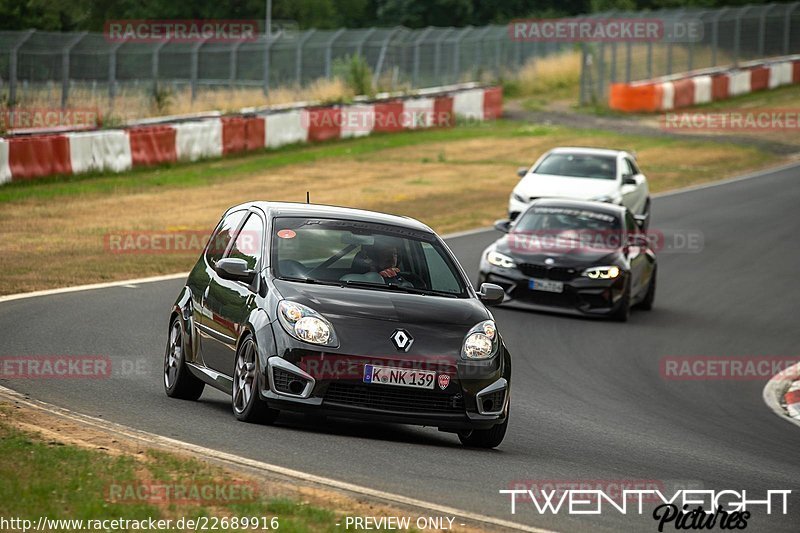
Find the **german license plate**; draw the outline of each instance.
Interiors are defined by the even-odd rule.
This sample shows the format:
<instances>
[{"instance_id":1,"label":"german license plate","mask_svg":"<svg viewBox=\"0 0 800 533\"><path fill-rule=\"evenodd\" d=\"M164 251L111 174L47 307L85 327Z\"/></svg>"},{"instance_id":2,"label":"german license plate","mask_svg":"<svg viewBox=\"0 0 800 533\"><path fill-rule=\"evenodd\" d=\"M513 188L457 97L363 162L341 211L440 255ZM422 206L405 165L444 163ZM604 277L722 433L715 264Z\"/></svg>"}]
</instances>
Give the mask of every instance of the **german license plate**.
<instances>
[{"instance_id":1,"label":"german license plate","mask_svg":"<svg viewBox=\"0 0 800 533\"><path fill-rule=\"evenodd\" d=\"M433 389L436 382L436 372L412 369L404 369L366 364L364 368L363 382L366 383L401 386L426 389Z\"/></svg>"},{"instance_id":2,"label":"german license plate","mask_svg":"<svg viewBox=\"0 0 800 533\"><path fill-rule=\"evenodd\" d=\"M529 288L533 290L556 293L563 293L563 283L561 282L549 280L537 279L529 279Z\"/></svg>"}]
</instances>

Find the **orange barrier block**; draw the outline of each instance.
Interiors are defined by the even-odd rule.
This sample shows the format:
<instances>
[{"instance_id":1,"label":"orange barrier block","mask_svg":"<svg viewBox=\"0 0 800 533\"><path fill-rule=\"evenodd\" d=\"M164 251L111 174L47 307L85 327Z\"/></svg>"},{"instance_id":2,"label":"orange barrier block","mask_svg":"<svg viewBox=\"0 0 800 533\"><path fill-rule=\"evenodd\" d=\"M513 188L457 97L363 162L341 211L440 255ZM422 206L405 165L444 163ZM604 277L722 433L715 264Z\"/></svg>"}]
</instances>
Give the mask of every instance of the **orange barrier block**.
<instances>
[{"instance_id":1,"label":"orange barrier block","mask_svg":"<svg viewBox=\"0 0 800 533\"><path fill-rule=\"evenodd\" d=\"M132 166L149 166L177 161L176 142L176 130L170 126L148 126L133 128L128 131L130 142L132 162Z\"/></svg>"},{"instance_id":2,"label":"orange barrier block","mask_svg":"<svg viewBox=\"0 0 800 533\"><path fill-rule=\"evenodd\" d=\"M433 126L442 127L451 127L455 125L455 116L453 110L453 96L437 96L434 100L434 114L432 124Z\"/></svg>"},{"instance_id":3,"label":"orange barrier block","mask_svg":"<svg viewBox=\"0 0 800 533\"><path fill-rule=\"evenodd\" d=\"M233 153L245 151L247 145L246 138L246 119L242 117L224 117L221 119L222 125L222 151L223 155Z\"/></svg>"},{"instance_id":4,"label":"orange barrier block","mask_svg":"<svg viewBox=\"0 0 800 533\"><path fill-rule=\"evenodd\" d=\"M374 104L374 123L373 132L396 132L404 129L403 116L404 105L403 101L393 101Z\"/></svg>"},{"instance_id":5,"label":"orange barrier block","mask_svg":"<svg viewBox=\"0 0 800 533\"><path fill-rule=\"evenodd\" d=\"M792 79L792 83L800 83L800 61L794 61L793 63L792 61L793 72Z\"/></svg>"},{"instance_id":6,"label":"orange barrier block","mask_svg":"<svg viewBox=\"0 0 800 533\"><path fill-rule=\"evenodd\" d=\"M673 82L674 90L674 109L689 107L694 105L694 92L695 88L693 80L689 78L685 79L679 80Z\"/></svg>"},{"instance_id":7,"label":"orange barrier block","mask_svg":"<svg viewBox=\"0 0 800 533\"><path fill-rule=\"evenodd\" d=\"M484 120L492 120L500 118L502 116L503 106L503 96L501 87L492 87L484 90L483 117Z\"/></svg>"},{"instance_id":8,"label":"orange barrier block","mask_svg":"<svg viewBox=\"0 0 800 533\"><path fill-rule=\"evenodd\" d=\"M262 117L249 117L245 119L246 129L246 144L245 149L248 151L263 149L265 145L265 119Z\"/></svg>"},{"instance_id":9,"label":"orange barrier block","mask_svg":"<svg viewBox=\"0 0 800 533\"><path fill-rule=\"evenodd\" d=\"M308 142L319 142L331 139L339 139L341 131L341 109L337 107L318 107L316 108L308 108L305 115L307 122Z\"/></svg>"},{"instance_id":10,"label":"orange barrier block","mask_svg":"<svg viewBox=\"0 0 800 533\"><path fill-rule=\"evenodd\" d=\"M9 166L13 181L23 180L54 175L72 174L69 138L59 135L40 136L15 138L8 139L9 149Z\"/></svg>"},{"instance_id":11,"label":"orange barrier block","mask_svg":"<svg viewBox=\"0 0 800 533\"><path fill-rule=\"evenodd\" d=\"M660 109L662 100L662 90L660 84L652 84L630 85L623 83L610 84L609 107L616 110L628 112L652 112Z\"/></svg>"},{"instance_id":12,"label":"orange barrier block","mask_svg":"<svg viewBox=\"0 0 800 533\"><path fill-rule=\"evenodd\" d=\"M761 66L755 67L750 70L751 78L751 92L753 92L767 89L769 86L769 68Z\"/></svg>"}]
</instances>

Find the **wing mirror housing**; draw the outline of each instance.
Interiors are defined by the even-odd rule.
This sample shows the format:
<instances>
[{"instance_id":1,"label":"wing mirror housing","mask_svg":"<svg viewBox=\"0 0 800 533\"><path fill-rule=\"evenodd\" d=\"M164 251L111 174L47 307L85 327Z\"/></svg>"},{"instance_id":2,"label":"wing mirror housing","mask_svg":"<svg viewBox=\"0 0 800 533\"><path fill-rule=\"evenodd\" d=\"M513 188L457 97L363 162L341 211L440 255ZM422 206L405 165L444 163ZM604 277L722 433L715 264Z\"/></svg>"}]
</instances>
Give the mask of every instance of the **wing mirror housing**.
<instances>
[{"instance_id":1,"label":"wing mirror housing","mask_svg":"<svg viewBox=\"0 0 800 533\"><path fill-rule=\"evenodd\" d=\"M624 174L622 177L622 181L623 185L637 185L637 182L634 176L630 174Z\"/></svg>"},{"instance_id":2,"label":"wing mirror housing","mask_svg":"<svg viewBox=\"0 0 800 533\"><path fill-rule=\"evenodd\" d=\"M486 305L492 306L502 303L505 297L505 293L501 286L491 283L481 283L480 290L477 294L480 300Z\"/></svg>"},{"instance_id":3,"label":"wing mirror housing","mask_svg":"<svg viewBox=\"0 0 800 533\"><path fill-rule=\"evenodd\" d=\"M517 171L517 175L522 178L526 176L528 172L528 168L526 167L518 167Z\"/></svg>"},{"instance_id":4,"label":"wing mirror housing","mask_svg":"<svg viewBox=\"0 0 800 533\"><path fill-rule=\"evenodd\" d=\"M494 222L494 228L499 231L505 233L509 233L511 224L511 220L507 219L500 219Z\"/></svg>"},{"instance_id":5,"label":"wing mirror housing","mask_svg":"<svg viewBox=\"0 0 800 533\"><path fill-rule=\"evenodd\" d=\"M649 224L649 214L643 214L641 215L633 215L637 225L642 232L647 231Z\"/></svg>"},{"instance_id":6,"label":"wing mirror housing","mask_svg":"<svg viewBox=\"0 0 800 533\"><path fill-rule=\"evenodd\" d=\"M249 269L246 261L238 258L225 258L219 260L214 267L216 273L222 278L227 280L244 282L248 284L252 283L255 278L256 271Z\"/></svg>"}]
</instances>

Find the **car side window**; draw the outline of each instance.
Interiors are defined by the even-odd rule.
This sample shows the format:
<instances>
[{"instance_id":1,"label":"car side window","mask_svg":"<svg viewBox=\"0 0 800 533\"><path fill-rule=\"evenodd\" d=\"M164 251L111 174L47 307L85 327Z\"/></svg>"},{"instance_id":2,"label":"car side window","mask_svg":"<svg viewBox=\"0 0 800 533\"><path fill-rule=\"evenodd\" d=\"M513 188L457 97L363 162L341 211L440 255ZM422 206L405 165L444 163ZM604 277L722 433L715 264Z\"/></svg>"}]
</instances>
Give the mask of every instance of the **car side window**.
<instances>
[{"instance_id":1,"label":"car side window","mask_svg":"<svg viewBox=\"0 0 800 533\"><path fill-rule=\"evenodd\" d=\"M640 171L634 162L628 158L625 158L626 165L628 168L631 175L635 175L640 174Z\"/></svg>"},{"instance_id":2,"label":"car side window","mask_svg":"<svg viewBox=\"0 0 800 533\"><path fill-rule=\"evenodd\" d=\"M246 211L242 210L230 213L223 219L210 239L205 252L206 259L209 264L213 266L224 254L232 238L235 231L246 214Z\"/></svg>"},{"instance_id":3,"label":"car side window","mask_svg":"<svg viewBox=\"0 0 800 533\"><path fill-rule=\"evenodd\" d=\"M262 255L263 243L263 220L257 215L251 213L237 235L234 243L226 257L242 259L247 262L248 269L254 269Z\"/></svg>"}]
</instances>

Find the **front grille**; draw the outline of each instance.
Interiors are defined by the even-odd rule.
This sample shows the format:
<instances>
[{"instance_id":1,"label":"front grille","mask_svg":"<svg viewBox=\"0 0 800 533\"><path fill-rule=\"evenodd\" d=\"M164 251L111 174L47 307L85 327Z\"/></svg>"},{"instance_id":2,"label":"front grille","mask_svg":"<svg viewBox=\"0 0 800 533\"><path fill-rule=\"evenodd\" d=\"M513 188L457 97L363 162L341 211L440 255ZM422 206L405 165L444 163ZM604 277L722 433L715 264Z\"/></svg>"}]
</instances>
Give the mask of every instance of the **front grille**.
<instances>
[{"instance_id":1,"label":"front grille","mask_svg":"<svg viewBox=\"0 0 800 533\"><path fill-rule=\"evenodd\" d=\"M567 267L550 267L543 265L528 263L522 263L518 265L519 270L525 275L533 278L548 279L556 281L569 281L573 279L577 276L578 272L576 269Z\"/></svg>"},{"instance_id":2,"label":"front grille","mask_svg":"<svg viewBox=\"0 0 800 533\"><path fill-rule=\"evenodd\" d=\"M392 411L411 412L463 413L465 412L462 394L446 394L435 391L382 386L371 386L335 382L330 384L325 395L325 402Z\"/></svg>"},{"instance_id":3,"label":"front grille","mask_svg":"<svg viewBox=\"0 0 800 533\"><path fill-rule=\"evenodd\" d=\"M537 305L557 307L574 307L576 304L576 298L572 291L569 287L564 287L564 293L555 293L540 291L530 290L527 286L520 283L512 292L510 296L515 299Z\"/></svg>"}]
</instances>

